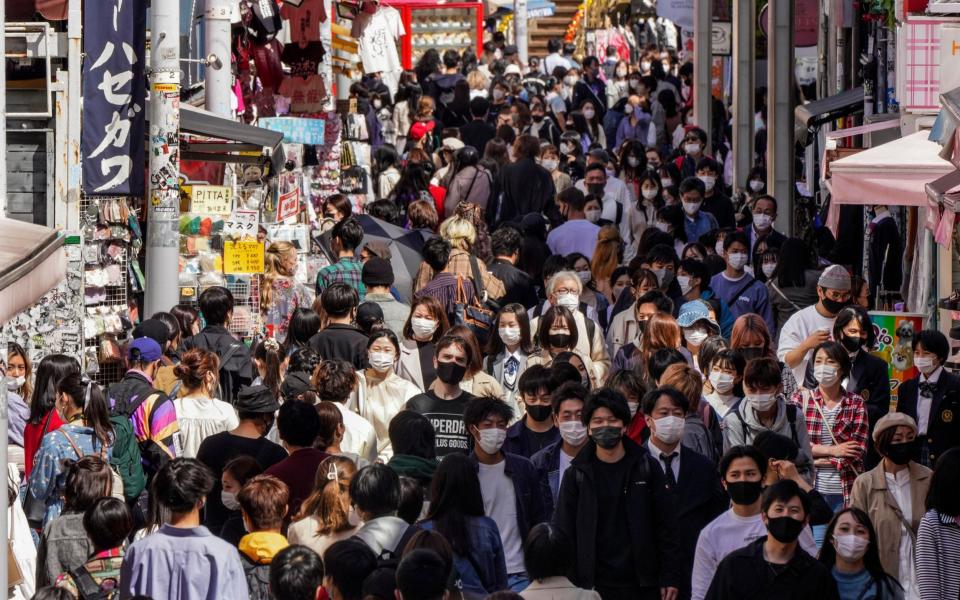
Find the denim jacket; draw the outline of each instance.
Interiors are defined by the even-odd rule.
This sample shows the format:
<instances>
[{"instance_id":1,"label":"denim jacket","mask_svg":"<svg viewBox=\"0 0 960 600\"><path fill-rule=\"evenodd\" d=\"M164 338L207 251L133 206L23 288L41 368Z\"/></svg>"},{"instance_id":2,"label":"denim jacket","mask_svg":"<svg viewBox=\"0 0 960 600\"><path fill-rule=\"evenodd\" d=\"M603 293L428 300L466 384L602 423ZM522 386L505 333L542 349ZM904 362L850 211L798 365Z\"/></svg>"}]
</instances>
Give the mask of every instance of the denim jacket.
<instances>
[{"instance_id":1,"label":"denim jacket","mask_svg":"<svg viewBox=\"0 0 960 600\"><path fill-rule=\"evenodd\" d=\"M537 452L531 457L531 461L537 469L546 474L548 483L550 489L552 504L556 505L559 490L560 482L559 461L563 440L561 439Z\"/></svg>"},{"instance_id":2,"label":"denim jacket","mask_svg":"<svg viewBox=\"0 0 960 600\"><path fill-rule=\"evenodd\" d=\"M454 552L454 565L459 576L464 594L482 597L499 590L507 589L507 577L504 553L497 524L490 517L468 517L471 549L469 557ZM425 521L418 524L423 530L435 530L435 521Z\"/></svg>"}]
</instances>

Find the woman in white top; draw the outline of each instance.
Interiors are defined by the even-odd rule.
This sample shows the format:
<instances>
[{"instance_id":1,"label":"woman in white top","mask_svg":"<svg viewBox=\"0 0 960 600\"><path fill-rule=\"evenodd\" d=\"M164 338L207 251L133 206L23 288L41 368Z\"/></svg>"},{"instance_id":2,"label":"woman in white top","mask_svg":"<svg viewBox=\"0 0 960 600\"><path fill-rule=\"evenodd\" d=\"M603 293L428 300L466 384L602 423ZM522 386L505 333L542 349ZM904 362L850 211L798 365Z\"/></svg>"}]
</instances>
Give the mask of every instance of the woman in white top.
<instances>
[{"instance_id":1,"label":"woman in white top","mask_svg":"<svg viewBox=\"0 0 960 600\"><path fill-rule=\"evenodd\" d=\"M376 433L378 458L386 463L393 453L388 434L389 422L404 406L409 399L423 391L409 381L398 376L394 370L399 354L399 341L394 332L388 329L381 329L372 332L369 337L367 353L369 367L357 373L359 381L355 393L351 399L350 407L371 423Z\"/></svg>"},{"instance_id":2,"label":"woman in white top","mask_svg":"<svg viewBox=\"0 0 960 600\"><path fill-rule=\"evenodd\" d=\"M288 529L287 538L291 544L301 544L310 548L322 556L333 543L350 538L355 534L361 523L351 504L349 496L349 484L357 470L355 463L348 458L340 456L331 456L320 463L316 473L314 491L302 504L300 512Z\"/></svg>"},{"instance_id":3,"label":"woman in white top","mask_svg":"<svg viewBox=\"0 0 960 600\"><path fill-rule=\"evenodd\" d=\"M202 349L190 349L182 355L180 364L175 367L174 373L181 382L185 392L184 396L174 401L179 427L180 444L182 449L182 457L195 458L202 441L209 436L238 427L239 421L235 410L230 404L214 398L213 394L218 390L219 359L216 354Z\"/></svg>"}]
</instances>

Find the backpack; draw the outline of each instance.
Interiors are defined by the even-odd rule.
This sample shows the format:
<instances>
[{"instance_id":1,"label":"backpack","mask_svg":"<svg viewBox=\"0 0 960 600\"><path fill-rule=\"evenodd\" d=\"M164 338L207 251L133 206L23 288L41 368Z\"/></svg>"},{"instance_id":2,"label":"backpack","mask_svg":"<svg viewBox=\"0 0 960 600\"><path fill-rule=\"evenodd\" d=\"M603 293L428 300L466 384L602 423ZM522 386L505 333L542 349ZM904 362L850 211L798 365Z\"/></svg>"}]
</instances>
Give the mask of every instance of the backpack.
<instances>
[{"instance_id":1,"label":"backpack","mask_svg":"<svg viewBox=\"0 0 960 600\"><path fill-rule=\"evenodd\" d=\"M221 355L217 348L211 343L206 335L201 333L197 337L195 347L210 351L218 355L220 361L218 398L232 405L243 381L238 370L228 368L230 360L244 347L243 343L235 340Z\"/></svg>"},{"instance_id":2,"label":"backpack","mask_svg":"<svg viewBox=\"0 0 960 600\"><path fill-rule=\"evenodd\" d=\"M786 405L786 414L790 428L792 441L800 448L800 444L796 429L797 407L798 406L788 403ZM743 399L734 406L733 410L740 422L744 434L744 438L746 441L746 435L749 429L742 415L740 408L743 401Z\"/></svg>"},{"instance_id":3,"label":"backpack","mask_svg":"<svg viewBox=\"0 0 960 600\"><path fill-rule=\"evenodd\" d=\"M111 600L115 598L119 598L119 581L115 578L107 578L98 584L83 564L81 566L68 571L76 586L78 596L79 600Z\"/></svg>"},{"instance_id":4,"label":"backpack","mask_svg":"<svg viewBox=\"0 0 960 600\"><path fill-rule=\"evenodd\" d=\"M110 416L110 421L114 431L114 440L110 464L119 476L123 483L123 495L125 499L130 500L137 499L146 487L146 475L143 468L140 447L133 430L129 415L115 414Z\"/></svg>"}]
</instances>

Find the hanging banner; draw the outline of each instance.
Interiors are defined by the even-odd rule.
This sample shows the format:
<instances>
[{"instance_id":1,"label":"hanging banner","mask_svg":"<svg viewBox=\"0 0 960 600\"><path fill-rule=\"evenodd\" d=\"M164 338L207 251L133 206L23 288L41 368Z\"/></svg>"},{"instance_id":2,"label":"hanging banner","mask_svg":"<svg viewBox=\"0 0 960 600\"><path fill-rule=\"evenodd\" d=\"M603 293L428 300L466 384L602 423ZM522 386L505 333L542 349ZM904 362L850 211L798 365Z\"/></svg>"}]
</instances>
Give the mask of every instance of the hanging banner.
<instances>
[{"instance_id":1,"label":"hanging banner","mask_svg":"<svg viewBox=\"0 0 960 600\"><path fill-rule=\"evenodd\" d=\"M83 121L81 139L83 174L82 189L84 194L144 196L146 93L145 62L146 0L99 0L95 10L84 10L83 37L85 57L83 67Z\"/></svg>"},{"instance_id":2,"label":"hanging banner","mask_svg":"<svg viewBox=\"0 0 960 600\"><path fill-rule=\"evenodd\" d=\"M876 347L871 353L883 359L888 365L890 384L890 410L894 410L897 402L899 386L905 381L918 375L919 371L914 367L912 344L913 337L923 329L924 315L917 313L870 311L870 316L876 336Z\"/></svg>"}]
</instances>

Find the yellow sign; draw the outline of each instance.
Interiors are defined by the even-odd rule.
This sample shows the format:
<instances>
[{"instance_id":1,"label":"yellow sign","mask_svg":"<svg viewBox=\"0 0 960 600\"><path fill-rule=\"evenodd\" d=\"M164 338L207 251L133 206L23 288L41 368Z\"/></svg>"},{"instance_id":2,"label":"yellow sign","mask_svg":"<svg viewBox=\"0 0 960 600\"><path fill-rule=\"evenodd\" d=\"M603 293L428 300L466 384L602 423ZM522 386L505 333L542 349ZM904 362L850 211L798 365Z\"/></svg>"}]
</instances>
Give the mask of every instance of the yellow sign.
<instances>
[{"instance_id":1,"label":"yellow sign","mask_svg":"<svg viewBox=\"0 0 960 600\"><path fill-rule=\"evenodd\" d=\"M191 191L191 212L198 214L225 215L230 215L232 212L232 203L233 195L231 187L221 186L193 185Z\"/></svg>"},{"instance_id":2,"label":"yellow sign","mask_svg":"<svg viewBox=\"0 0 960 600\"><path fill-rule=\"evenodd\" d=\"M264 243L255 241L224 241L224 257L223 270L225 274L251 274L264 272Z\"/></svg>"},{"instance_id":3,"label":"yellow sign","mask_svg":"<svg viewBox=\"0 0 960 600\"><path fill-rule=\"evenodd\" d=\"M158 92L174 92L178 91L179 86L176 84L172 84L154 83L152 86L152 90Z\"/></svg>"}]
</instances>

